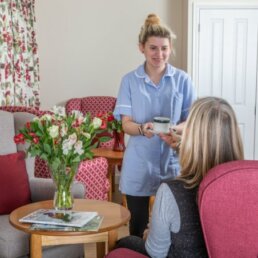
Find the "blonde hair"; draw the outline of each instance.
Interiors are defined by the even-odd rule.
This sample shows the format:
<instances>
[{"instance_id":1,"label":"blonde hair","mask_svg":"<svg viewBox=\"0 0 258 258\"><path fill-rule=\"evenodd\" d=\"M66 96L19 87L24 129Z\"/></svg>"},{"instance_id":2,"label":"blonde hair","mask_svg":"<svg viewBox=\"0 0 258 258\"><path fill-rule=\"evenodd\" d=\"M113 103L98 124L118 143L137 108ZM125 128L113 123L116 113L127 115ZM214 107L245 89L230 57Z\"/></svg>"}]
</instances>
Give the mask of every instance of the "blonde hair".
<instances>
[{"instance_id":1,"label":"blonde hair","mask_svg":"<svg viewBox=\"0 0 258 258\"><path fill-rule=\"evenodd\" d=\"M176 38L176 36L166 25L162 24L160 18L155 14L149 14L146 19L144 24L141 28L141 30L139 36L139 43L144 45L148 39L149 37L153 36L158 37L165 38L169 39L170 43Z\"/></svg>"},{"instance_id":2,"label":"blonde hair","mask_svg":"<svg viewBox=\"0 0 258 258\"><path fill-rule=\"evenodd\" d=\"M182 137L182 142L179 155L181 167L181 174L178 179L183 180L188 187L191 188L198 186L204 177L211 168L222 163L235 160L240 160L244 158L243 147L240 133L234 111L227 101L216 97L204 97L206 98L201 98L194 103L189 114Z\"/></svg>"}]
</instances>

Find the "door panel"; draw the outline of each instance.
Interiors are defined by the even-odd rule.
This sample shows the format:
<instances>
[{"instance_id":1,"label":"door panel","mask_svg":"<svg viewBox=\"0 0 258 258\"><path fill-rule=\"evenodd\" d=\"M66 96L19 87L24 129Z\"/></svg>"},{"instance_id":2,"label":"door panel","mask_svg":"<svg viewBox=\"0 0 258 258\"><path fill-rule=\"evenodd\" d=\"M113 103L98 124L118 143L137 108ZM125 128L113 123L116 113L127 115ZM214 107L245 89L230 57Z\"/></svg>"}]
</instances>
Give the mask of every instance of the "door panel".
<instances>
[{"instance_id":1,"label":"door panel","mask_svg":"<svg viewBox=\"0 0 258 258\"><path fill-rule=\"evenodd\" d=\"M245 158L250 159L254 159L255 143L255 115L257 75L257 43L258 21L258 9L239 9L219 8L217 9L199 9L199 36L198 40L199 44L198 48L197 73L195 80L198 96L207 96L209 95L223 97L232 105L237 115L245 149Z\"/></svg>"}]
</instances>

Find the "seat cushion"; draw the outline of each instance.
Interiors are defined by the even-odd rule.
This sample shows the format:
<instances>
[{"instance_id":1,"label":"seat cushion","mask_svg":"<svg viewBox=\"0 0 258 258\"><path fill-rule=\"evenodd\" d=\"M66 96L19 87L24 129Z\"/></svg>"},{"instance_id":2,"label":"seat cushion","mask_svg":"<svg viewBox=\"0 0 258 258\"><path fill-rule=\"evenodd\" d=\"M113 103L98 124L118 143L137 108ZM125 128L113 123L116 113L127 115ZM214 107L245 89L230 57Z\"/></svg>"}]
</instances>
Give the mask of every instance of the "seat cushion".
<instances>
[{"instance_id":1,"label":"seat cushion","mask_svg":"<svg viewBox=\"0 0 258 258\"><path fill-rule=\"evenodd\" d=\"M11 257L18 257L26 255L29 253L29 235L25 233L22 231L15 229L9 222L9 215L1 215L0 218L0 233L1 231L0 238L0 257Z\"/></svg>"},{"instance_id":2,"label":"seat cushion","mask_svg":"<svg viewBox=\"0 0 258 258\"><path fill-rule=\"evenodd\" d=\"M107 255L106 254L105 258L146 258L148 257L142 254L126 248L118 248L112 251Z\"/></svg>"},{"instance_id":3,"label":"seat cushion","mask_svg":"<svg viewBox=\"0 0 258 258\"><path fill-rule=\"evenodd\" d=\"M1 177L0 184L0 214L8 214L15 209L23 205L30 203L30 190L28 178L25 161L25 152L18 152L16 153L4 155L0 155L0 179Z\"/></svg>"}]
</instances>

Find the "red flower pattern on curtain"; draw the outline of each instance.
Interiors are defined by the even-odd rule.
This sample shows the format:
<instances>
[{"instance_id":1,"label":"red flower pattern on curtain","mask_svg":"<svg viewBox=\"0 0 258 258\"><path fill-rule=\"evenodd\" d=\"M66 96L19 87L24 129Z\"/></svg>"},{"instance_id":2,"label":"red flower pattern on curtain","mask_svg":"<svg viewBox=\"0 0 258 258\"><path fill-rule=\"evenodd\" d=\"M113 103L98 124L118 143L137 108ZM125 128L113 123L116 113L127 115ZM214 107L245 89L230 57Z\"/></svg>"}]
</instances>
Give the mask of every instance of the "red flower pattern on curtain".
<instances>
[{"instance_id":1,"label":"red flower pattern on curtain","mask_svg":"<svg viewBox=\"0 0 258 258\"><path fill-rule=\"evenodd\" d=\"M0 0L0 106L25 106L39 108L39 68L38 49L35 34L35 0Z\"/></svg>"}]
</instances>

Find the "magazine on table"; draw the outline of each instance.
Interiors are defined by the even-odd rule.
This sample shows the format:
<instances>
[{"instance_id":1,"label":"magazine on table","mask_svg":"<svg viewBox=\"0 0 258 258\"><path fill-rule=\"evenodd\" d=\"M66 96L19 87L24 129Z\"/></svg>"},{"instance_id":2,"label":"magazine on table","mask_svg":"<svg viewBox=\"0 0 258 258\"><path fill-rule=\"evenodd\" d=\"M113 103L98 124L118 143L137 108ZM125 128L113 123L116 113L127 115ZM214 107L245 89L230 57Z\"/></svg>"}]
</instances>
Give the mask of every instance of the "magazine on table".
<instances>
[{"instance_id":1,"label":"magazine on table","mask_svg":"<svg viewBox=\"0 0 258 258\"><path fill-rule=\"evenodd\" d=\"M77 227L81 227L98 215L98 213L97 212L77 211L66 211L50 209L39 209L25 216L19 220L19 222L30 223L44 224L55 225L66 226Z\"/></svg>"},{"instance_id":2,"label":"magazine on table","mask_svg":"<svg viewBox=\"0 0 258 258\"><path fill-rule=\"evenodd\" d=\"M94 232L98 231L103 220L103 216L99 215L97 215L87 223L81 227L62 226L57 225L41 224L32 224L30 228L32 230L38 230L45 231L43 230L50 231L94 231Z\"/></svg>"}]
</instances>

